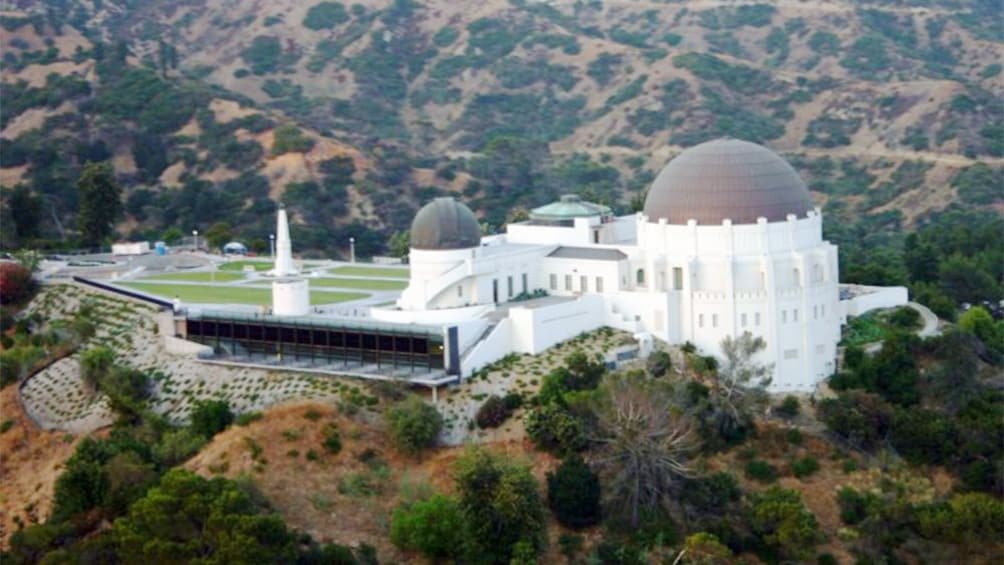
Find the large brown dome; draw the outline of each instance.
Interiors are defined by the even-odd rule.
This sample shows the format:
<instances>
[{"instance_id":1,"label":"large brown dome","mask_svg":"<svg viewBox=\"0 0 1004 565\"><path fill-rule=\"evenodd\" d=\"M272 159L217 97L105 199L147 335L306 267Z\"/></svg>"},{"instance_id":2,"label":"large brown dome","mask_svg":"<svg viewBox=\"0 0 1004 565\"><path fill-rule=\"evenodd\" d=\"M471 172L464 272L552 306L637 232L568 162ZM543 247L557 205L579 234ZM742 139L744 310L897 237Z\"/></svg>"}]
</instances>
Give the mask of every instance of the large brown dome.
<instances>
[{"instance_id":1,"label":"large brown dome","mask_svg":"<svg viewBox=\"0 0 1004 565\"><path fill-rule=\"evenodd\" d=\"M465 205L450 197L439 197L422 207L415 216L410 230L410 246L415 249L428 250L440 250L463 249L480 246L481 236L480 226L472 211Z\"/></svg>"},{"instance_id":2,"label":"large brown dome","mask_svg":"<svg viewBox=\"0 0 1004 565\"><path fill-rule=\"evenodd\" d=\"M730 219L735 224L754 224L759 217L765 217L769 222L784 221L789 213L802 217L813 207L808 189L798 174L785 159L763 146L738 139L724 138L706 142L683 151L663 168L653 183L645 200L644 213L652 223L664 217L670 224L684 224L692 218L702 225L719 224L725 219Z\"/></svg>"}]
</instances>

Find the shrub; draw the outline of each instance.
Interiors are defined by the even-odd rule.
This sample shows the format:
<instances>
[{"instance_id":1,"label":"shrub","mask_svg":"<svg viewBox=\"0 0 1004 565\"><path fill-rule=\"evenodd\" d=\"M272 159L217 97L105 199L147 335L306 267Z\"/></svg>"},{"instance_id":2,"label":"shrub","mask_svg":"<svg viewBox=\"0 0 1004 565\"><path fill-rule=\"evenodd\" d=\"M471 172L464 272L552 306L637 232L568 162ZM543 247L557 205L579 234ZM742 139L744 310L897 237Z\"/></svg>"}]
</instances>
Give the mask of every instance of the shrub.
<instances>
[{"instance_id":1,"label":"shrub","mask_svg":"<svg viewBox=\"0 0 1004 565\"><path fill-rule=\"evenodd\" d=\"M584 426L581 420L572 414L565 407L552 403L534 409L528 412L525 418L525 426L527 435L532 439L538 448L558 453L568 453L581 450L586 447L586 439Z\"/></svg>"},{"instance_id":2,"label":"shrub","mask_svg":"<svg viewBox=\"0 0 1004 565\"><path fill-rule=\"evenodd\" d=\"M498 395L493 395L488 397L477 411L475 420L479 428L484 429L497 427L506 421L511 414L511 412L506 406L504 401Z\"/></svg>"},{"instance_id":3,"label":"shrub","mask_svg":"<svg viewBox=\"0 0 1004 565\"><path fill-rule=\"evenodd\" d=\"M433 445L443 425L442 417L436 408L427 404L420 398L416 396L412 396L387 410L385 417L389 434L397 449L408 454L415 455L424 449Z\"/></svg>"},{"instance_id":4,"label":"shrub","mask_svg":"<svg viewBox=\"0 0 1004 565\"><path fill-rule=\"evenodd\" d=\"M852 526L861 522L871 514L877 510L877 505L881 503L877 496L873 494L865 492L860 492L850 487L843 487L837 493L837 502L840 509L840 515L841 519L844 523Z\"/></svg>"},{"instance_id":5,"label":"shrub","mask_svg":"<svg viewBox=\"0 0 1004 565\"><path fill-rule=\"evenodd\" d=\"M791 467L792 473L799 478L803 478L813 474L820 469L820 465L814 457L808 456L796 460L792 462Z\"/></svg>"},{"instance_id":6,"label":"shrub","mask_svg":"<svg viewBox=\"0 0 1004 565\"><path fill-rule=\"evenodd\" d=\"M263 416L261 412L255 411L240 414L235 418L234 423L239 426L246 426L255 421L260 420Z\"/></svg>"},{"instance_id":7,"label":"shrub","mask_svg":"<svg viewBox=\"0 0 1004 565\"><path fill-rule=\"evenodd\" d=\"M781 416L787 419L791 419L798 415L800 408L798 398L792 395L786 395L782 402L775 410Z\"/></svg>"},{"instance_id":8,"label":"shrub","mask_svg":"<svg viewBox=\"0 0 1004 565\"><path fill-rule=\"evenodd\" d=\"M555 472L547 474L548 503L556 518L563 525L573 528L582 528L597 524L600 519L600 483L598 477L579 455L572 455L564 460Z\"/></svg>"},{"instance_id":9,"label":"shrub","mask_svg":"<svg viewBox=\"0 0 1004 565\"><path fill-rule=\"evenodd\" d=\"M751 459L746 465L745 470L745 474L748 478L762 482L772 482L776 480L778 475L775 467L769 463L765 461L757 459Z\"/></svg>"},{"instance_id":10,"label":"shrub","mask_svg":"<svg viewBox=\"0 0 1004 565\"><path fill-rule=\"evenodd\" d=\"M322 444L326 451L331 454L336 454L340 452L342 448L341 436L338 430L333 427L329 427L326 431Z\"/></svg>"},{"instance_id":11,"label":"shrub","mask_svg":"<svg viewBox=\"0 0 1004 565\"><path fill-rule=\"evenodd\" d=\"M228 403L222 400L207 400L196 403L191 416L191 426L192 431L207 438L211 438L228 427L235 419Z\"/></svg>"},{"instance_id":12,"label":"shrub","mask_svg":"<svg viewBox=\"0 0 1004 565\"><path fill-rule=\"evenodd\" d=\"M29 301L37 287L30 271L26 268L18 264L4 261L0 266L0 304L20 304Z\"/></svg>"},{"instance_id":13,"label":"shrub","mask_svg":"<svg viewBox=\"0 0 1004 565\"><path fill-rule=\"evenodd\" d=\"M659 350L651 353L646 362L646 369L650 376L655 377L659 377L663 376L671 369L672 365L671 356L665 351Z\"/></svg>"},{"instance_id":14,"label":"shrub","mask_svg":"<svg viewBox=\"0 0 1004 565\"><path fill-rule=\"evenodd\" d=\"M424 500L398 506L394 511L391 519L390 536L391 542L403 549L419 551L431 559L436 560L454 558L463 544L463 535L464 525L459 506L456 500L441 494L436 494Z\"/></svg>"},{"instance_id":15,"label":"shrub","mask_svg":"<svg viewBox=\"0 0 1004 565\"><path fill-rule=\"evenodd\" d=\"M349 16L343 5L339 2L323 1L311 7L307 12L303 21L303 25L308 28L314 30L329 29L334 27L349 20Z\"/></svg>"},{"instance_id":16,"label":"shrub","mask_svg":"<svg viewBox=\"0 0 1004 565\"><path fill-rule=\"evenodd\" d=\"M778 550L783 557L796 560L804 560L810 555L812 547L820 540L820 533L815 517L805 508L797 491L774 486L761 493L750 494L751 503L748 510L749 522L754 532L760 536L767 545Z\"/></svg>"}]
</instances>

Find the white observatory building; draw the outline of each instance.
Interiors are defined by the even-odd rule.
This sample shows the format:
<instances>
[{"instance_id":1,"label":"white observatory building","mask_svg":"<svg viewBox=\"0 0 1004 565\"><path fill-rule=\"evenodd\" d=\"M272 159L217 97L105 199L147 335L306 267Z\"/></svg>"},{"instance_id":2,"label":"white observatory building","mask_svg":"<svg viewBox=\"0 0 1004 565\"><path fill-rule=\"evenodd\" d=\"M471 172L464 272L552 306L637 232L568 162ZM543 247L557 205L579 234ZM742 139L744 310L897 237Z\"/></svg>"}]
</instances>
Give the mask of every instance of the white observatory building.
<instances>
[{"instance_id":1,"label":"white observatory building","mask_svg":"<svg viewBox=\"0 0 1004 565\"><path fill-rule=\"evenodd\" d=\"M292 250L287 213L284 207L280 206L277 216L276 247L276 253L274 267L269 273L274 279L272 283L272 313L277 316L302 316L308 314L310 310L310 302L309 281L301 276L299 272L293 265Z\"/></svg>"},{"instance_id":2,"label":"white observatory building","mask_svg":"<svg viewBox=\"0 0 1004 565\"><path fill-rule=\"evenodd\" d=\"M411 280L395 308L373 309L372 316L389 321L451 324L459 329L460 364L463 376L511 352L537 353L559 342L604 325L639 335L651 335L671 344L692 343L705 354L719 355L722 338L749 332L766 340L760 361L775 366L771 391L809 391L834 371L841 325L849 310L856 314L860 308L840 299L837 247L822 238L822 216L811 200L805 184L790 164L771 150L753 143L728 138L710 141L683 151L663 168L649 190L642 213L617 217L608 208L570 196L532 211L528 221L510 224L503 235L482 237L478 221L467 206L450 198L437 198L418 211L411 228ZM906 303L906 289L895 288L871 297L865 309Z\"/></svg>"}]
</instances>

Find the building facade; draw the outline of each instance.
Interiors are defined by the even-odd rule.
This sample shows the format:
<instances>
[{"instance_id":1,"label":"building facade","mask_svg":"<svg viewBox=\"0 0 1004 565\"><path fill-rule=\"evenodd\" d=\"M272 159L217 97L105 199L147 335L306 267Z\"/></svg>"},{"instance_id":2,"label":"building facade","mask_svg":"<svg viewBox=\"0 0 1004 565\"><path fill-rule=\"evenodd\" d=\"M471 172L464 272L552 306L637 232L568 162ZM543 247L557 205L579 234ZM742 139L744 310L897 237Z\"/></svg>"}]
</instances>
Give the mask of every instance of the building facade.
<instances>
[{"instance_id":1,"label":"building facade","mask_svg":"<svg viewBox=\"0 0 1004 565\"><path fill-rule=\"evenodd\" d=\"M617 217L606 207L582 201L573 195L532 211L529 220L508 225L505 235L482 237L476 216L461 202L440 197L419 210L412 227L411 278L396 307L374 310L373 316L392 321L454 324L460 329L461 367L464 375L510 352L536 353L584 331L607 325L674 344L692 343L705 354L720 355L721 340L747 332L763 338L767 345L759 360L774 367L772 391L807 391L834 372L841 326L847 306L840 301L838 249L822 237L822 216L812 203L804 182L784 159L760 145L733 139L718 139L687 149L667 164L651 186L641 213ZM894 293L881 307L905 302L905 291Z\"/></svg>"}]
</instances>

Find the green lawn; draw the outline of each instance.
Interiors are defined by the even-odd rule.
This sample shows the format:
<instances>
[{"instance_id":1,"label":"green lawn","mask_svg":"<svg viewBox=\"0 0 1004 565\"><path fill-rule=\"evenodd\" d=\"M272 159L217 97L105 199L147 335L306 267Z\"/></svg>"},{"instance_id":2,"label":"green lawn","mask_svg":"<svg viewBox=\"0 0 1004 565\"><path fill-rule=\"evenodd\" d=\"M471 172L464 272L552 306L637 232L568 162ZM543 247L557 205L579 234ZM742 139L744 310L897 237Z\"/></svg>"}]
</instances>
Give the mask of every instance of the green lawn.
<instances>
[{"instance_id":1,"label":"green lawn","mask_svg":"<svg viewBox=\"0 0 1004 565\"><path fill-rule=\"evenodd\" d=\"M378 267L352 266L344 266L335 268L331 272L338 275L393 278L409 278L409 271L407 268L393 267L384 268Z\"/></svg>"},{"instance_id":2,"label":"green lawn","mask_svg":"<svg viewBox=\"0 0 1004 565\"><path fill-rule=\"evenodd\" d=\"M171 299L177 296L182 302L197 303L238 304L251 304L270 305L272 298L270 288L254 288L212 285L180 285L174 286L163 284L135 282L125 282L118 285ZM368 297L367 293L328 291L317 291L311 290L311 304L325 304L341 302Z\"/></svg>"},{"instance_id":3,"label":"green lawn","mask_svg":"<svg viewBox=\"0 0 1004 565\"><path fill-rule=\"evenodd\" d=\"M243 271L246 266L252 266L255 271L268 271L273 267L273 263L270 261L238 260L221 264L219 268L225 271Z\"/></svg>"},{"instance_id":4,"label":"green lawn","mask_svg":"<svg viewBox=\"0 0 1004 565\"><path fill-rule=\"evenodd\" d=\"M179 272L156 275L143 278L147 280L169 280L196 282L231 282L245 279L242 273L226 272L216 272L214 273L202 271L196 272Z\"/></svg>"},{"instance_id":5,"label":"green lawn","mask_svg":"<svg viewBox=\"0 0 1004 565\"><path fill-rule=\"evenodd\" d=\"M309 278L311 286L330 287L335 287L368 290L403 290L407 285L407 281L368 279L358 279L346 278L329 277L325 278Z\"/></svg>"}]
</instances>

